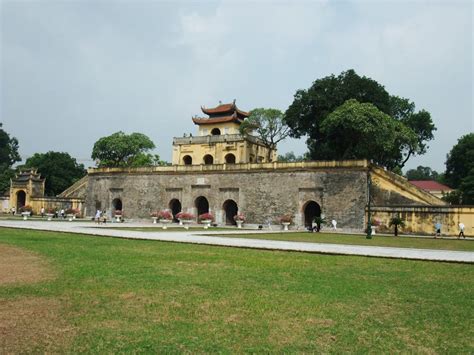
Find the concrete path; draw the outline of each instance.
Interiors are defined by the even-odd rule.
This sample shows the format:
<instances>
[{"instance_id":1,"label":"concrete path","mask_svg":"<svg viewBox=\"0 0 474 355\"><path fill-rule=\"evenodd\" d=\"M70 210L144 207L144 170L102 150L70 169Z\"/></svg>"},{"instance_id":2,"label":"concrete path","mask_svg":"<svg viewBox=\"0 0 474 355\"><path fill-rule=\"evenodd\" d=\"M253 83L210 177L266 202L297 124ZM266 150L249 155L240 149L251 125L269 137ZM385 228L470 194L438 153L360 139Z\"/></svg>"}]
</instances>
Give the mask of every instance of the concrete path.
<instances>
[{"instance_id":1,"label":"concrete path","mask_svg":"<svg viewBox=\"0 0 474 355\"><path fill-rule=\"evenodd\" d=\"M0 220L0 227L5 227L52 231L110 237L153 240L197 244L246 248L305 252L314 253L379 257L419 260L474 263L474 252L424 249L348 245L319 243L297 242L266 240L261 239L227 238L223 235L230 233L234 234L239 233L259 233L259 231L233 231L229 232L223 231L192 231L174 232L146 232L121 230L110 228L113 224L101 226L91 222L78 222L38 221L30 220L26 221ZM126 227L143 227L143 224L131 224L127 223ZM221 235L220 237L207 235Z\"/></svg>"}]
</instances>

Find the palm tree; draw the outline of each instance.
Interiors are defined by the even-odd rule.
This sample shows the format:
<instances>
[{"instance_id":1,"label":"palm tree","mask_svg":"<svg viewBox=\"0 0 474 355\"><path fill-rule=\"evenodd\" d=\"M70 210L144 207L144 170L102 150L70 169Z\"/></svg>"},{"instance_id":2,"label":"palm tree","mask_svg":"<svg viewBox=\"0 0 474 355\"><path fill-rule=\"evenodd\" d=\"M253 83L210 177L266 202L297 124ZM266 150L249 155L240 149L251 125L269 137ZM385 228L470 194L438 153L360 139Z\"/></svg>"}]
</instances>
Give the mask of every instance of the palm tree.
<instances>
[{"instance_id":1,"label":"palm tree","mask_svg":"<svg viewBox=\"0 0 474 355\"><path fill-rule=\"evenodd\" d=\"M389 223L389 227L394 226L394 235L397 236L398 236L398 229L399 225L401 227L405 226L405 222L398 216L394 217L392 217Z\"/></svg>"},{"instance_id":2,"label":"palm tree","mask_svg":"<svg viewBox=\"0 0 474 355\"><path fill-rule=\"evenodd\" d=\"M326 222L324 218L319 216L315 216L317 217L314 217L313 222L316 223L316 231L319 232L321 228L321 225L326 223L324 222Z\"/></svg>"}]
</instances>

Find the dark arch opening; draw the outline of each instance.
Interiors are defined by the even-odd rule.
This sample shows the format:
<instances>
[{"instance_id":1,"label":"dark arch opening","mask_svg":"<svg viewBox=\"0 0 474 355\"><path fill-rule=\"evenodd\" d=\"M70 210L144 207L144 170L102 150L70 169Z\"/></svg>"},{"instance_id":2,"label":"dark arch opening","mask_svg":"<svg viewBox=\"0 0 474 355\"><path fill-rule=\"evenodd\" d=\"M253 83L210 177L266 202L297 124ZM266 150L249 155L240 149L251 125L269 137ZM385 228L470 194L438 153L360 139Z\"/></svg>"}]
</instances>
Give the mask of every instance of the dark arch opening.
<instances>
[{"instance_id":1,"label":"dark arch opening","mask_svg":"<svg viewBox=\"0 0 474 355\"><path fill-rule=\"evenodd\" d=\"M16 202L17 209L18 209L26 205L26 195L25 191L21 190L16 193L17 201Z\"/></svg>"},{"instance_id":2,"label":"dark arch opening","mask_svg":"<svg viewBox=\"0 0 474 355\"><path fill-rule=\"evenodd\" d=\"M304 223L306 227L311 227L313 221L315 217L320 217L321 215L321 208L319 204L314 201L310 201L305 204L304 211Z\"/></svg>"},{"instance_id":3,"label":"dark arch opening","mask_svg":"<svg viewBox=\"0 0 474 355\"><path fill-rule=\"evenodd\" d=\"M208 154L203 157L204 164L207 165L212 165L213 163L213 158L212 156Z\"/></svg>"},{"instance_id":4,"label":"dark arch opening","mask_svg":"<svg viewBox=\"0 0 474 355\"><path fill-rule=\"evenodd\" d=\"M235 155L231 153L230 153L225 156L225 160L227 164L235 164L236 160Z\"/></svg>"},{"instance_id":5,"label":"dark arch opening","mask_svg":"<svg viewBox=\"0 0 474 355\"><path fill-rule=\"evenodd\" d=\"M121 199L117 198L112 201L113 210L115 210L113 211L120 210L121 212L122 208L122 203Z\"/></svg>"},{"instance_id":6,"label":"dark arch opening","mask_svg":"<svg viewBox=\"0 0 474 355\"><path fill-rule=\"evenodd\" d=\"M225 215L225 224L228 225L236 225L236 223L233 216L237 215L238 211L238 207L236 202L232 200L226 200L223 205L223 207Z\"/></svg>"},{"instance_id":7,"label":"dark arch opening","mask_svg":"<svg viewBox=\"0 0 474 355\"><path fill-rule=\"evenodd\" d=\"M213 128L211 131L211 135L221 135L221 132L219 128Z\"/></svg>"},{"instance_id":8,"label":"dark arch opening","mask_svg":"<svg viewBox=\"0 0 474 355\"><path fill-rule=\"evenodd\" d=\"M183 157L183 161L184 165L192 165L192 157L188 155L187 155Z\"/></svg>"},{"instance_id":9,"label":"dark arch opening","mask_svg":"<svg viewBox=\"0 0 474 355\"><path fill-rule=\"evenodd\" d=\"M181 212L182 208L181 202L177 199L172 199L169 203L169 208L171 211L173 216L173 220L174 222L178 222L178 220L175 216L180 212Z\"/></svg>"},{"instance_id":10,"label":"dark arch opening","mask_svg":"<svg viewBox=\"0 0 474 355\"><path fill-rule=\"evenodd\" d=\"M197 210L197 216L202 215L200 214L208 213L209 211L209 205L208 201L205 197L201 196L199 196L195 201L195 206Z\"/></svg>"}]
</instances>

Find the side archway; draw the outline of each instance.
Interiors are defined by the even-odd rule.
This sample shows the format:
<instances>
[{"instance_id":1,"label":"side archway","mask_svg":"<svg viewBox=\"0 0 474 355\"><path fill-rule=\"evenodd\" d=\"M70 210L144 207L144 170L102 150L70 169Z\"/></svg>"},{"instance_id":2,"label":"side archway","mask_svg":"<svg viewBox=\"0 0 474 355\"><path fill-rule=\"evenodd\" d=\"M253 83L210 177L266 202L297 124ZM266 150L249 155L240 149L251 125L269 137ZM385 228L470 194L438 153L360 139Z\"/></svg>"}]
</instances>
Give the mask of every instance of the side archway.
<instances>
[{"instance_id":1,"label":"side archway","mask_svg":"<svg viewBox=\"0 0 474 355\"><path fill-rule=\"evenodd\" d=\"M205 165L211 165L213 164L213 160L214 160L212 155L211 155L208 154L203 157L203 161Z\"/></svg>"},{"instance_id":2,"label":"side archway","mask_svg":"<svg viewBox=\"0 0 474 355\"><path fill-rule=\"evenodd\" d=\"M211 131L211 135L221 135L221 132L219 128L213 128Z\"/></svg>"},{"instance_id":3,"label":"side archway","mask_svg":"<svg viewBox=\"0 0 474 355\"><path fill-rule=\"evenodd\" d=\"M200 196L195 199L195 205L197 212L197 216L202 215L200 214L208 213L209 211L209 203L207 199L203 196Z\"/></svg>"},{"instance_id":4,"label":"side archway","mask_svg":"<svg viewBox=\"0 0 474 355\"><path fill-rule=\"evenodd\" d=\"M182 160L183 160L183 164L186 165L192 165L192 157L189 155L185 155Z\"/></svg>"},{"instance_id":5,"label":"side archway","mask_svg":"<svg viewBox=\"0 0 474 355\"><path fill-rule=\"evenodd\" d=\"M182 211L182 207L181 202L177 199L173 199L169 202L168 206L173 216L173 220L174 222L178 222L178 220L175 216L180 212Z\"/></svg>"},{"instance_id":6,"label":"side archway","mask_svg":"<svg viewBox=\"0 0 474 355\"><path fill-rule=\"evenodd\" d=\"M236 223L233 216L237 215L238 211L238 207L237 203L233 200L229 200L224 201L223 208L225 216L225 224L228 225L236 225Z\"/></svg>"},{"instance_id":7,"label":"side archway","mask_svg":"<svg viewBox=\"0 0 474 355\"><path fill-rule=\"evenodd\" d=\"M321 208L319 204L314 201L307 201L303 208L304 218L304 223L306 227L311 227L313 221L315 217L320 217L321 215Z\"/></svg>"},{"instance_id":8,"label":"side archway","mask_svg":"<svg viewBox=\"0 0 474 355\"><path fill-rule=\"evenodd\" d=\"M19 190L16 194L16 208L18 209L26 205L26 192L22 190Z\"/></svg>"}]
</instances>

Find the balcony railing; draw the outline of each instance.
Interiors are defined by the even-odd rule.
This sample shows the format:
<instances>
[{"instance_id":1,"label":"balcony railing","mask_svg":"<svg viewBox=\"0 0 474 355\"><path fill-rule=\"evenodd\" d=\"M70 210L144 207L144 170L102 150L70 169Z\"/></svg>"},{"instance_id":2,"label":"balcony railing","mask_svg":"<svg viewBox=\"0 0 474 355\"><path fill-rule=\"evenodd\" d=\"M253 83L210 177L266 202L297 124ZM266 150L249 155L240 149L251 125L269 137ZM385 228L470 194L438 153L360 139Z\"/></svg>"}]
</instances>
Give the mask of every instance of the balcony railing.
<instances>
[{"instance_id":1,"label":"balcony railing","mask_svg":"<svg viewBox=\"0 0 474 355\"><path fill-rule=\"evenodd\" d=\"M201 136L181 137L177 137L173 138L173 145L201 144L205 144L226 143L226 142L230 143L248 141L255 144L264 145L262 140L256 137L252 136L243 136L239 134L227 134L223 135L213 135Z\"/></svg>"}]
</instances>

